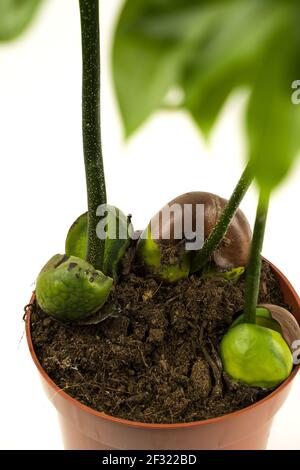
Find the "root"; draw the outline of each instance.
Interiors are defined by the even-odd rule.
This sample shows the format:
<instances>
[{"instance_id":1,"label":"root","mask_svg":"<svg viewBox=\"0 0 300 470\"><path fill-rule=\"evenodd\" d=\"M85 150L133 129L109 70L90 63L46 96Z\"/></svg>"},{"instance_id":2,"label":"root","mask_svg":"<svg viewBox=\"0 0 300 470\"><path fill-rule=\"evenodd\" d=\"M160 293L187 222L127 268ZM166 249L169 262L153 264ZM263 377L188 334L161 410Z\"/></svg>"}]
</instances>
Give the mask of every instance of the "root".
<instances>
[{"instance_id":1,"label":"root","mask_svg":"<svg viewBox=\"0 0 300 470\"><path fill-rule=\"evenodd\" d=\"M36 307L35 303L30 303L26 305L25 304L23 311L24 309L24 313L22 319L24 321L26 321L26 317L27 317L28 310L31 310L31 312L35 310L35 305Z\"/></svg>"},{"instance_id":2,"label":"root","mask_svg":"<svg viewBox=\"0 0 300 470\"><path fill-rule=\"evenodd\" d=\"M206 323L203 323L200 329L199 340L201 350L212 371L215 383L212 391L211 395L215 397L221 397L223 393L222 378L222 367L220 359L210 339L209 342L212 352L211 356L204 344L203 338L204 330L206 326Z\"/></svg>"}]
</instances>

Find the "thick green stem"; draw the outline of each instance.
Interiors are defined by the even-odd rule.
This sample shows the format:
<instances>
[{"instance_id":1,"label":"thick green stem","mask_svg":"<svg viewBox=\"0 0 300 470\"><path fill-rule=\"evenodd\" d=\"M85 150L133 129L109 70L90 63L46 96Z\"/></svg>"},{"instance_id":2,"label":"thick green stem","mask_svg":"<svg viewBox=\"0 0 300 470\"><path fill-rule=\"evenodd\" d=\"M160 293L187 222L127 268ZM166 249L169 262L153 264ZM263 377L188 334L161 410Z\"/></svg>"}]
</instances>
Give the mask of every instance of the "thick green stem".
<instances>
[{"instance_id":1,"label":"thick green stem","mask_svg":"<svg viewBox=\"0 0 300 470\"><path fill-rule=\"evenodd\" d=\"M83 76L82 83L82 125L84 157L86 177L88 204L88 240L86 258L96 269L102 270L105 241L97 237L96 228L99 221L96 214L98 206L102 204L106 204L106 192L104 170L102 154L100 118L100 38L99 15L99 0L79 0L81 20Z\"/></svg>"},{"instance_id":2,"label":"thick green stem","mask_svg":"<svg viewBox=\"0 0 300 470\"><path fill-rule=\"evenodd\" d=\"M193 260L191 268L191 273L201 270L208 261L223 239L227 231L228 227L242 200L253 180L252 173L248 164L244 171L221 216L218 222L211 233L205 241L202 248L196 255Z\"/></svg>"},{"instance_id":3,"label":"thick green stem","mask_svg":"<svg viewBox=\"0 0 300 470\"><path fill-rule=\"evenodd\" d=\"M264 193L261 191L258 204L254 229L251 247L249 262L247 267L246 276L245 306L244 307L244 318L246 323L256 323L256 309L258 301L259 288L260 284L261 262L261 253L263 245L264 236L269 204L269 194Z\"/></svg>"}]
</instances>

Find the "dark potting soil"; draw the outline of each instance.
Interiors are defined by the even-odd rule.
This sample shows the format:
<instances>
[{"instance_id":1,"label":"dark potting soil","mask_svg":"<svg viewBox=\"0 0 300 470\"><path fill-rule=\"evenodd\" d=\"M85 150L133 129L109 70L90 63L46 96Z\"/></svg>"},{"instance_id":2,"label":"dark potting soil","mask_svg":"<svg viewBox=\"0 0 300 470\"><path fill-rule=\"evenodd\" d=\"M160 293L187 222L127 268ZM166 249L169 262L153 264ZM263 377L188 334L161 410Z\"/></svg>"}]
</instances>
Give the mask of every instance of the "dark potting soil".
<instances>
[{"instance_id":1,"label":"dark potting soil","mask_svg":"<svg viewBox=\"0 0 300 470\"><path fill-rule=\"evenodd\" d=\"M222 371L218 350L219 342L231 323L235 314L243 308L244 290L244 279L229 281L219 277L203 279L195 276L172 285L165 285L151 278L140 277L136 274L127 274L117 285L104 310L103 315L113 314L98 324L84 325L69 323L60 323L47 316L36 306L31 317L32 338L35 350L44 369L57 385L73 397L94 409L110 415L140 422L157 423L172 423L187 422L215 417L243 408L262 398L270 392L232 382ZM264 261L260 291L260 302L284 305L278 283L268 265Z\"/></svg>"}]
</instances>

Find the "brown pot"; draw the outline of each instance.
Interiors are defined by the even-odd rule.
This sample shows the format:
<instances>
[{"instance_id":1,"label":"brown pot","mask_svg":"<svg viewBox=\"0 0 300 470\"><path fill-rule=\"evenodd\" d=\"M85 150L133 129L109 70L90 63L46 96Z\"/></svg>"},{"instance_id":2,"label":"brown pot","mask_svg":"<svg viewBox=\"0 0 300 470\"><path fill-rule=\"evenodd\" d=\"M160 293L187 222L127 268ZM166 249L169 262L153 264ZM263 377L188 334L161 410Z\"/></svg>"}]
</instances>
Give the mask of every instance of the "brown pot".
<instances>
[{"instance_id":1,"label":"brown pot","mask_svg":"<svg viewBox=\"0 0 300 470\"><path fill-rule=\"evenodd\" d=\"M95 411L72 398L56 386L43 369L34 351L30 329L30 310L26 318L26 333L29 349L33 360L39 372L44 388L49 399L57 409L62 431L65 449L84 450L142 449L146 450L157 449L188 450L235 449L247 449L258 450L266 448L268 438L273 418L284 402L287 397L294 379L299 369L299 365L295 367L290 377L272 393L258 402L239 411L216 418L196 422L180 424L146 424L117 418ZM296 319L300 324L300 300L297 294L285 276L275 267L271 265L280 283L285 302L290 306Z\"/></svg>"}]
</instances>

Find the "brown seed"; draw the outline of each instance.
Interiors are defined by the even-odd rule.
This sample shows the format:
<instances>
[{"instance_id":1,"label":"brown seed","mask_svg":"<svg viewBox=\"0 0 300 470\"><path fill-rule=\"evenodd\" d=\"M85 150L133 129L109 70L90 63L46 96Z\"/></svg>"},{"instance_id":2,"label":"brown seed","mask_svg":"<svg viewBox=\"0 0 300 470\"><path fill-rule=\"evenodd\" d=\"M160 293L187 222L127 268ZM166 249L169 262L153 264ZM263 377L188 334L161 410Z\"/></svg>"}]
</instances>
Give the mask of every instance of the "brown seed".
<instances>
[{"instance_id":1,"label":"brown seed","mask_svg":"<svg viewBox=\"0 0 300 470\"><path fill-rule=\"evenodd\" d=\"M273 319L278 322L281 328L283 336L292 351L296 350L295 342L300 340L300 328L298 323L294 316L289 311L282 307L276 305L270 304L260 304L258 307L266 308L270 313Z\"/></svg>"},{"instance_id":2,"label":"brown seed","mask_svg":"<svg viewBox=\"0 0 300 470\"><path fill-rule=\"evenodd\" d=\"M165 205L151 220L149 225L151 228L153 238L160 242L162 246L172 244L178 247L182 244L182 240L176 239L175 228L185 227L185 215L191 215L192 221L192 230L196 231L196 204L204 204L204 239L206 239L209 235L218 221L228 201L212 193L204 192L188 192L174 199ZM213 255L213 259L218 267L223 270L246 265L248 260L252 235L250 226L243 212L238 209L230 224L224 239L219 247ZM182 209L179 211L170 212L170 218L163 217L162 214L176 204ZM167 244L168 237L170 240Z\"/></svg>"}]
</instances>

